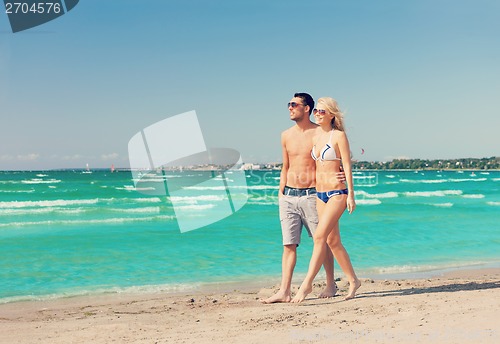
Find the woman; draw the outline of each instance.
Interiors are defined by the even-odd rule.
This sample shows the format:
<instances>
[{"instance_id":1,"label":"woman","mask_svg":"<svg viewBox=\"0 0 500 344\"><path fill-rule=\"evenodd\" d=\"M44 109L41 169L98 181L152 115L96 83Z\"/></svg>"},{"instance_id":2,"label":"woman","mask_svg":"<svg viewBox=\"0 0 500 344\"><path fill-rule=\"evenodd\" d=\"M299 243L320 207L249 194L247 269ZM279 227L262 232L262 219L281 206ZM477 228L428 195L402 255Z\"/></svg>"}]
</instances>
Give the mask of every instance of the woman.
<instances>
[{"instance_id":1,"label":"woman","mask_svg":"<svg viewBox=\"0 0 500 344\"><path fill-rule=\"evenodd\" d=\"M319 218L319 223L314 234L314 247L307 275L292 302L302 302L312 290L312 283L324 260L326 253L325 241L332 251L338 263L347 277L350 285L346 300L354 298L356 291L361 284L354 271L348 254L341 242L339 230L339 220L346 207L350 214L355 210L354 192L351 165L349 142L344 131L343 116L339 109L336 101L328 97L318 99L317 107L313 112L318 125L317 132L313 140L314 144L311 155L316 162L317 209ZM341 168L341 164L345 172L347 187L344 182L339 182L335 175Z\"/></svg>"}]
</instances>

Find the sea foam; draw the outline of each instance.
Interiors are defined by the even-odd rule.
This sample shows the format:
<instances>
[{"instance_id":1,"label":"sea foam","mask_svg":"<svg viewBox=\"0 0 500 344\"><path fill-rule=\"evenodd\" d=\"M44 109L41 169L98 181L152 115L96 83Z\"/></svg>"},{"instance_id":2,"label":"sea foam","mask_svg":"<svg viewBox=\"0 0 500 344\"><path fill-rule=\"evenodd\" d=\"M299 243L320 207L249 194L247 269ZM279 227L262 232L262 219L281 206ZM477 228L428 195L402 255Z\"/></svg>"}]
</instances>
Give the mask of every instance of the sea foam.
<instances>
[{"instance_id":1,"label":"sea foam","mask_svg":"<svg viewBox=\"0 0 500 344\"><path fill-rule=\"evenodd\" d=\"M98 199L91 199L87 200L55 200L51 201L47 200L41 201L12 201L0 202L0 209L5 208L14 208L37 207L53 207L58 206L79 205L83 205L94 204L98 203Z\"/></svg>"},{"instance_id":2,"label":"sea foam","mask_svg":"<svg viewBox=\"0 0 500 344\"><path fill-rule=\"evenodd\" d=\"M380 200L376 199L356 199L356 203L360 205L378 205L382 203Z\"/></svg>"},{"instance_id":3,"label":"sea foam","mask_svg":"<svg viewBox=\"0 0 500 344\"><path fill-rule=\"evenodd\" d=\"M147 222L157 220L171 220L176 218L172 215L159 215L152 217L124 217L116 218L96 219L82 220L84 219L74 220L56 220L36 221L0 223L0 228L12 227L39 226L50 226L54 227L64 225L70 226L75 225L89 225L112 224L119 224L139 222Z\"/></svg>"},{"instance_id":4,"label":"sea foam","mask_svg":"<svg viewBox=\"0 0 500 344\"><path fill-rule=\"evenodd\" d=\"M49 184L60 183L61 181L62 180L52 179L48 180L38 179L32 179L30 180L22 180L21 183L26 184Z\"/></svg>"},{"instance_id":5,"label":"sea foam","mask_svg":"<svg viewBox=\"0 0 500 344\"><path fill-rule=\"evenodd\" d=\"M462 196L463 198L476 199L480 199L485 197L485 195L481 194L467 194Z\"/></svg>"},{"instance_id":6,"label":"sea foam","mask_svg":"<svg viewBox=\"0 0 500 344\"><path fill-rule=\"evenodd\" d=\"M464 192L461 190L439 190L437 191L425 191L407 192L403 192L402 194L408 197L438 197L451 196L455 195L457 196L462 194Z\"/></svg>"},{"instance_id":7,"label":"sea foam","mask_svg":"<svg viewBox=\"0 0 500 344\"><path fill-rule=\"evenodd\" d=\"M453 206L453 203L449 202L444 202L446 203L431 203L427 205L429 205L437 207L448 208Z\"/></svg>"},{"instance_id":8,"label":"sea foam","mask_svg":"<svg viewBox=\"0 0 500 344\"><path fill-rule=\"evenodd\" d=\"M398 197L398 193L396 192L387 192L383 193L371 194L363 190L358 190L360 191L356 191L356 196L360 196L368 198L396 198Z\"/></svg>"}]
</instances>

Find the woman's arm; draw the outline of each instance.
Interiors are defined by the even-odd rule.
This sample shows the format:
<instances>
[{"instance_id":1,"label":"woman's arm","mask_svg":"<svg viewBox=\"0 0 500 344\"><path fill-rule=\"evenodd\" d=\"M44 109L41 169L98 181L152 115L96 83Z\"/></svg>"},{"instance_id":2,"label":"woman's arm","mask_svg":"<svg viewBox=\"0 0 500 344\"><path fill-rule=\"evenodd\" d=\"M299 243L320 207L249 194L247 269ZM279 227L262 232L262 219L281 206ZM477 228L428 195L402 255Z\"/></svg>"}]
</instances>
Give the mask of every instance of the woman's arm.
<instances>
[{"instance_id":1,"label":"woman's arm","mask_svg":"<svg viewBox=\"0 0 500 344\"><path fill-rule=\"evenodd\" d=\"M344 131L338 131L338 145L345 174L347 185L349 191L347 201L347 208L350 214L355 210L356 206L354 196L354 191L352 171L352 167L350 149L349 143L346 135Z\"/></svg>"}]
</instances>

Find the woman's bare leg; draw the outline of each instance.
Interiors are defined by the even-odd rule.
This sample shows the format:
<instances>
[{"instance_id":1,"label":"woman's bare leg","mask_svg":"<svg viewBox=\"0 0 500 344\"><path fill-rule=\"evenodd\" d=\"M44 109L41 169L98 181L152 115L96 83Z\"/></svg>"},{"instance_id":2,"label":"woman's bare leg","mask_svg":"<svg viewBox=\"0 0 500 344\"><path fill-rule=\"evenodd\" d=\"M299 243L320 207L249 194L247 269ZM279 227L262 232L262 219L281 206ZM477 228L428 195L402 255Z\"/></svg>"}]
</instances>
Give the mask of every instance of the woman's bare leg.
<instances>
[{"instance_id":1,"label":"woman's bare leg","mask_svg":"<svg viewBox=\"0 0 500 344\"><path fill-rule=\"evenodd\" d=\"M337 293L337 286L335 282L334 273L334 259L333 254L327 243L325 244L326 248L325 260L323 264L324 269L326 273L326 285L324 290L320 293L319 298L325 298L334 297Z\"/></svg>"},{"instance_id":2,"label":"woman's bare leg","mask_svg":"<svg viewBox=\"0 0 500 344\"><path fill-rule=\"evenodd\" d=\"M341 241L339 226L338 222L333 225L328 236L327 241L328 245L332 251L339 265L347 277L350 285L348 293L344 300L348 300L354 298L357 290L361 285L361 283L357 277L354 271L350 258Z\"/></svg>"},{"instance_id":3,"label":"woman's bare leg","mask_svg":"<svg viewBox=\"0 0 500 344\"><path fill-rule=\"evenodd\" d=\"M301 285L299 290L291 302L297 303L303 301L308 294L312 291L312 285L313 281L325 259L327 247L325 244L330 233L330 232L339 219L346 207L346 195L340 195L338 196L333 196L326 204L318 199L317 204L317 209L319 218L319 222L316 230L314 234L314 246L308 272L305 279Z\"/></svg>"}]
</instances>

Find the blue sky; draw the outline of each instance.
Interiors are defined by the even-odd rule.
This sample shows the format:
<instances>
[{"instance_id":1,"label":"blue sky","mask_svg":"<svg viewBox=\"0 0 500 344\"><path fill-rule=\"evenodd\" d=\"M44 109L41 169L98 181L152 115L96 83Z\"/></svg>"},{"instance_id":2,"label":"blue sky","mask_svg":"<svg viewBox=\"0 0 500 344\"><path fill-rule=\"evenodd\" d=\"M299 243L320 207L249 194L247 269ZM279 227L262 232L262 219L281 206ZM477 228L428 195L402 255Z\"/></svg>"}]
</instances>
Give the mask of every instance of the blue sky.
<instances>
[{"instance_id":1,"label":"blue sky","mask_svg":"<svg viewBox=\"0 0 500 344\"><path fill-rule=\"evenodd\" d=\"M240 152L245 162L281 162L280 133L291 125L286 104L295 91L308 92L315 98L330 96L337 99L344 113L354 159L384 161L399 157L436 159L499 156L500 109L496 102L500 94L500 2L493 0L462 1L426 0L417 1L381 0L340 1L188 0L84 0L64 16L36 28L12 34L6 13L0 13L0 169L21 169L83 168L88 162L91 167L128 167L127 142L140 130L165 118L196 109L207 147L232 147Z\"/></svg>"}]
</instances>

